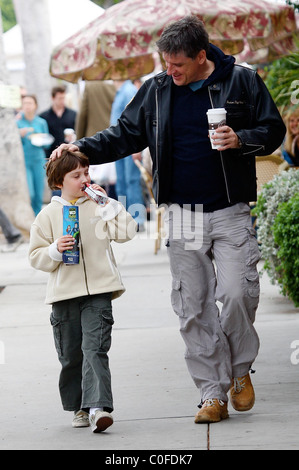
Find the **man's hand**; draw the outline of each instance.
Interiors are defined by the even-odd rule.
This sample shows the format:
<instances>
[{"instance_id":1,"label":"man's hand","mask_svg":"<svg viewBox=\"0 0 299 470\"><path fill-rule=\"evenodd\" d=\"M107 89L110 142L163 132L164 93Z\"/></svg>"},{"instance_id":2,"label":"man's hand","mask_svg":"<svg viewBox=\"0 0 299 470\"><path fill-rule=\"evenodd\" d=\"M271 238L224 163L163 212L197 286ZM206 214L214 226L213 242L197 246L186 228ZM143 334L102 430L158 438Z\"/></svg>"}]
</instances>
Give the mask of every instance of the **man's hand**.
<instances>
[{"instance_id":1,"label":"man's hand","mask_svg":"<svg viewBox=\"0 0 299 470\"><path fill-rule=\"evenodd\" d=\"M239 138L233 130L233 129L228 126L225 125L218 128L217 128L213 137L217 138L213 138L214 144L220 146L216 149L220 151L225 150L226 150L230 148L240 148L239 142Z\"/></svg>"},{"instance_id":2,"label":"man's hand","mask_svg":"<svg viewBox=\"0 0 299 470\"><path fill-rule=\"evenodd\" d=\"M62 144L51 153L50 158L51 160L55 160L56 158L60 158L63 150L76 151L80 150L79 149L77 146L71 143L72 144L64 144L66 143Z\"/></svg>"},{"instance_id":3,"label":"man's hand","mask_svg":"<svg viewBox=\"0 0 299 470\"><path fill-rule=\"evenodd\" d=\"M99 185L95 183L91 183L93 184L90 184L90 187L93 189L100 191L106 196L108 197L107 193L104 188L103 188Z\"/></svg>"}]
</instances>

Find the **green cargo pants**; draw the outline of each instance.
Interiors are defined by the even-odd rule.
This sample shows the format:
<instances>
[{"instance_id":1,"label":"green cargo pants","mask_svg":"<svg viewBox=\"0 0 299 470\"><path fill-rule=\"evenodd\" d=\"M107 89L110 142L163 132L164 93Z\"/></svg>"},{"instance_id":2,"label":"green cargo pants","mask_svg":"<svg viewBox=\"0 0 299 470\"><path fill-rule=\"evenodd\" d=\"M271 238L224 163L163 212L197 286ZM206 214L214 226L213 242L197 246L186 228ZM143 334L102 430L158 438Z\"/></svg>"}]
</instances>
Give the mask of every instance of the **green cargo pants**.
<instances>
[{"instance_id":1,"label":"green cargo pants","mask_svg":"<svg viewBox=\"0 0 299 470\"><path fill-rule=\"evenodd\" d=\"M59 380L59 389L62 403L64 410L75 411L83 408L96 407L101 407L113 412L113 404L108 354L111 344L111 332L114 321L112 316L111 293L87 296L57 302L52 305L52 311L50 319L53 329L56 350L62 367Z\"/></svg>"}]
</instances>

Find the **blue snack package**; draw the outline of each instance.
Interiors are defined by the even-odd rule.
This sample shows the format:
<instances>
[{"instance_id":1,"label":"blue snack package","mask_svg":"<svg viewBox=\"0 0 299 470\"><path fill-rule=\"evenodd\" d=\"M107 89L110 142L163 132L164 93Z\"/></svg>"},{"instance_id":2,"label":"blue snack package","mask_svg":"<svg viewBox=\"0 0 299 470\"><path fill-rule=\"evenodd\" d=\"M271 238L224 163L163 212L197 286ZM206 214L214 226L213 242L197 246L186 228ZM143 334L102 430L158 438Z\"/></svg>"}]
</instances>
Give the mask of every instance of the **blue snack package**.
<instances>
[{"instance_id":1,"label":"blue snack package","mask_svg":"<svg viewBox=\"0 0 299 470\"><path fill-rule=\"evenodd\" d=\"M64 264L70 265L79 264L79 210L78 206L63 206L63 235L70 235L74 237L75 241L74 246L69 250L64 251L62 256Z\"/></svg>"}]
</instances>

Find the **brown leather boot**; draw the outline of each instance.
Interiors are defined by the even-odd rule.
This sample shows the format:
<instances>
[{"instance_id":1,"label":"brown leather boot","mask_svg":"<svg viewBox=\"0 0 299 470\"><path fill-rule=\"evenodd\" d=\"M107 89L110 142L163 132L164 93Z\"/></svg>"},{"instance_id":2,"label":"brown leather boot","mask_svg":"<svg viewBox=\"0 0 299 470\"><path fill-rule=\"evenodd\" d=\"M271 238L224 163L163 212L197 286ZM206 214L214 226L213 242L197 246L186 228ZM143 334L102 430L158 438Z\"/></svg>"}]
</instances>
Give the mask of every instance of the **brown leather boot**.
<instances>
[{"instance_id":1,"label":"brown leather boot","mask_svg":"<svg viewBox=\"0 0 299 470\"><path fill-rule=\"evenodd\" d=\"M232 379L232 384L230 390L230 395L231 403L234 409L238 411L246 411L250 410L253 406L255 401L255 395L253 387L251 381L249 373L242 377Z\"/></svg>"},{"instance_id":2,"label":"brown leather boot","mask_svg":"<svg viewBox=\"0 0 299 470\"><path fill-rule=\"evenodd\" d=\"M195 417L195 423L211 423L218 422L229 417L227 409L227 403L221 400L215 399L206 399L203 404L201 408L198 412Z\"/></svg>"}]
</instances>

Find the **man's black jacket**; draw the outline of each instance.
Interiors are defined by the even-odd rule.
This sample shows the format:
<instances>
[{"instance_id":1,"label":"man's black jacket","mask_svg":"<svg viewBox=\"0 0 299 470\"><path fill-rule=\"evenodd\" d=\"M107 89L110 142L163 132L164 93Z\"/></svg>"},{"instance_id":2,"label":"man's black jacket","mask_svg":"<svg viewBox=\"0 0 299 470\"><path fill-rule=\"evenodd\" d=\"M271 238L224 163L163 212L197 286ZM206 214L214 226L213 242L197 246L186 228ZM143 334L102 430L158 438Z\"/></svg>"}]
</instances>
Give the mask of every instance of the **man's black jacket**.
<instances>
[{"instance_id":1,"label":"man's black jacket","mask_svg":"<svg viewBox=\"0 0 299 470\"><path fill-rule=\"evenodd\" d=\"M259 75L252 69L233 64L227 74L219 81L210 82L208 86L211 107L224 107L227 111L227 125L231 127L240 138L242 145L240 149L232 149L221 152L223 174L229 203L256 201L256 181L255 156L268 155L278 148L283 140L286 129L279 113L267 89ZM167 76L165 71L146 81L126 108L116 126L111 127L90 137L74 142L89 158L91 165L114 161L149 147L153 163L153 187L155 198L158 204L171 202L169 196L172 169L171 103L173 81L171 76ZM224 55L221 50L212 45L210 58L219 64L232 57Z\"/></svg>"}]
</instances>

